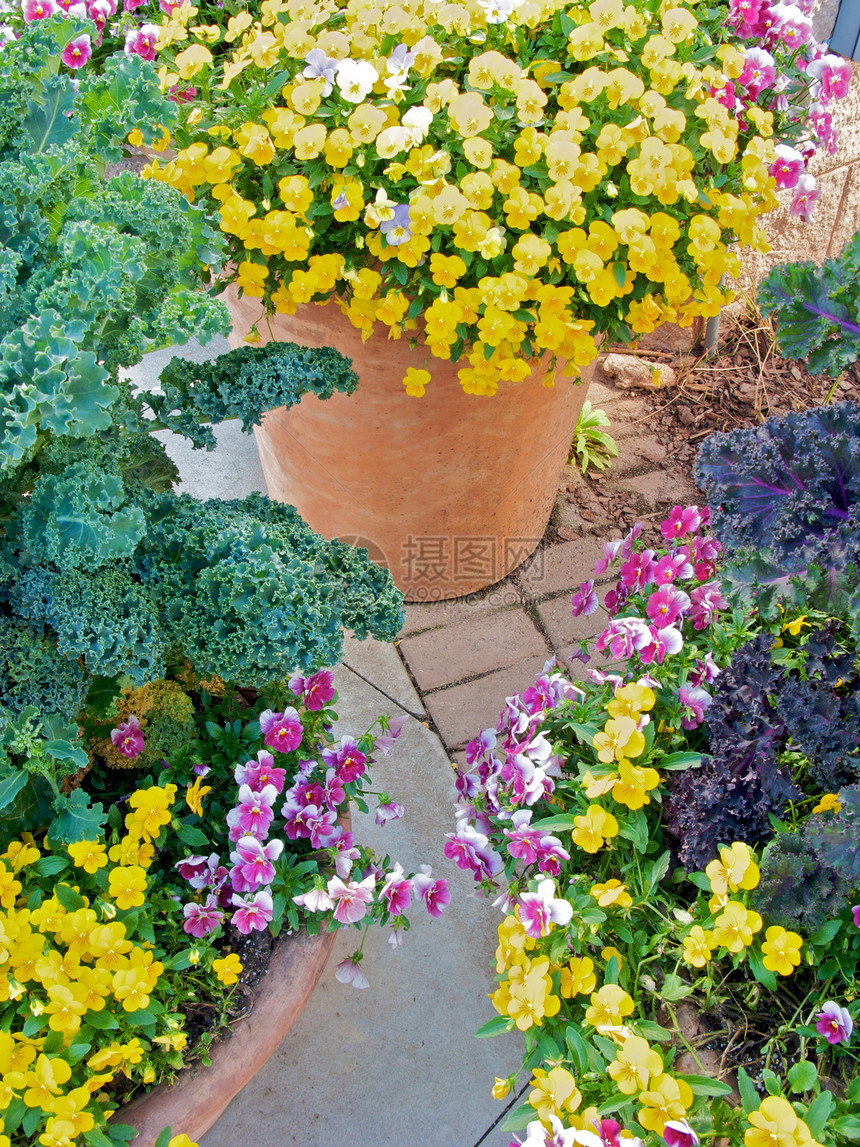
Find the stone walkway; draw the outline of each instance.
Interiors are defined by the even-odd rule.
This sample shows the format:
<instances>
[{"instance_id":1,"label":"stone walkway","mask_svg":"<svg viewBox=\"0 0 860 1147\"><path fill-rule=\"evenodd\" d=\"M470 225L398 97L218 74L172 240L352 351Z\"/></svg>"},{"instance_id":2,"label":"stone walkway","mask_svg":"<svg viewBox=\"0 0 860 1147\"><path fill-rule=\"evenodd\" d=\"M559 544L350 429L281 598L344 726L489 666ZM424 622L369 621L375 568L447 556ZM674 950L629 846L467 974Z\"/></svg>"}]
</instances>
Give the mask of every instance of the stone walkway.
<instances>
[{"instance_id":1,"label":"stone walkway","mask_svg":"<svg viewBox=\"0 0 860 1147\"><path fill-rule=\"evenodd\" d=\"M461 760L465 743L496 720L507 696L525 689L551 656L563 663L600 625L600 617L573 619L569 595L590 573L605 538L626 530L636 515L657 522L664 507L696 497L688 478L668 466L641 393L620 391L599 378L588 391L591 402L609 414L622 459L601 481L601 492L623 495L625 521L608 523L594 494L572 466L565 471L554 514L553 539L505 581L470 599L408 606L401 636L391 645L347 639L343 663L337 670L339 733L361 734L383 713L412 716L392 754L374 767L374 782L408 807L404 819L378 827L371 816L354 813L355 834L413 871L424 862L449 881L453 901L441 920L432 920L421 910L412 911L413 926L400 949L391 951L379 931L368 934L363 964L371 989L358 992L335 981L334 967L355 949L361 937L356 930L341 931L326 970L303 1015L272 1058L202 1140L202 1147L234 1147L250 1138L261 1147L508 1147L512 1137L498 1128L505 1107L489 1095L494 1075L505 1076L519 1065L523 1043L518 1035L475 1041L472 1033L495 1014L488 1000L499 916L483 899L473 896L474 881L442 856L445 833L454 830L452 760ZM264 487L254 439L229 423L218 430L218 449L212 453L194 452L186 441L165 433L165 444L180 469L183 491L197 497L239 497ZM137 386L152 387L172 351L150 355L132 374ZM181 353L200 360L226 350L220 340L203 348L190 343Z\"/></svg>"}]
</instances>

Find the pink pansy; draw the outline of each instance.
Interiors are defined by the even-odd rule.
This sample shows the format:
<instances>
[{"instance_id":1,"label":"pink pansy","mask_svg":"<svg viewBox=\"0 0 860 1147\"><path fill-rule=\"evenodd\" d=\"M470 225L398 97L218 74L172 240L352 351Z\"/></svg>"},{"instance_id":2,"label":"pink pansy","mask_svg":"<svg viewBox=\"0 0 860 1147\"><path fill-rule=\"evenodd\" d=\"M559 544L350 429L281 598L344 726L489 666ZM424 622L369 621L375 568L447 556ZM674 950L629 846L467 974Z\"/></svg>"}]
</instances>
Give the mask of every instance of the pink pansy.
<instances>
[{"instance_id":1,"label":"pink pansy","mask_svg":"<svg viewBox=\"0 0 860 1147\"><path fill-rule=\"evenodd\" d=\"M860 904L859 904L852 907L851 910L853 918L854 925L858 928L860 928Z\"/></svg>"},{"instance_id":2,"label":"pink pansy","mask_svg":"<svg viewBox=\"0 0 860 1147\"><path fill-rule=\"evenodd\" d=\"M335 904L324 888L314 888L305 893L298 895L292 897L294 903L313 912L322 912L330 910Z\"/></svg>"},{"instance_id":3,"label":"pink pansy","mask_svg":"<svg viewBox=\"0 0 860 1147\"><path fill-rule=\"evenodd\" d=\"M345 881L350 874L354 863L361 858L358 849L352 846L352 833L346 833L328 846L334 849L335 874Z\"/></svg>"},{"instance_id":4,"label":"pink pansy","mask_svg":"<svg viewBox=\"0 0 860 1147\"><path fill-rule=\"evenodd\" d=\"M285 753L297 749L301 742L303 734L303 728L297 712L294 707L287 707L282 713L276 713L268 709L262 712L259 718L261 730L264 735L265 744L276 751Z\"/></svg>"},{"instance_id":5,"label":"pink pansy","mask_svg":"<svg viewBox=\"0 0 860 1147\"><path fill-rule=\"evenodd\" d=\"M853 1030L853 1021L847 1009L841 1007L834 1001L827 1001L820 1012L816 1014L816 1030L832 1045L850 1040Z\"/></svg>"},{"instance_id":6,"label":"pink pansy","mask_svg":"<svg viewBox=\"0 0 860 1147\"><path fill-rule=\"evenodd\" d=\"M322 756L327 766L335 768L341 781L345 784L356 780L366 771L367 756L361 752L355 740L350 737L343 737L339 743L323 750Z\"/></svg>"},{"instance_id":7,"label":"pink pansy","mask_svg":"<svg viewBox=\"0 0 860 1147\"><path fill-rule=\"evenodd\" d=\"M241 934L248 935L252 930L263 931L273 919L273 901L271 895L264 891L257 891L252 900L235 894L230 901L237 908L232 917L232 923Z\"/></svg>"},{"instance_id":8,"label":"pink pansy","mask_svg":"<svg viewBox=\"0 0 860 1147\"><path fill-rule=\"evenodd\" d=\"M337 810L320 810L315 815L306 817L306 825L309 831L309 840L314 849L330 846L334 840L343 834L343 830L337 823Z\"/></svg>"},{"instance_id":9,"label":"pink pansy","mask_svg":"<svg viewBox=\"0 0 860 1147\"><path fill-rule=\"evenodd\" d=\"M799 178L792 203L789 209L791 215L802 218L807 221L811 219L817 201L821 195L821 190L817 188L815 177L806 172Z\"/></svg>"},{"instance_id":10,"label":"pink pansy","mask_svg":"<svg viewBox=\"0 0 860 1147\"><path fill-rule=\"evenodd\" d=\"M599 559L595 564L593 572L594 577L600 576L607 571L609 567L615 560L623 544L621 539L617 539L603 543L603 557Z\"/></svg>"},{"instance_id":11,"label":"pink pansy","mask_svg":"<svg viewBox=\"0 0 860 1147\"><path fill-rule=\"evenodd\" d=\"M698 1147L699 1139L696 1133L686 1120L670 1120L665 1123L663 1138L669 1147Z\"/></svg>"},{"instance_id":12,"label":"pink pansy","mask_svg":"<svg viewBox=\"0 0 860 1147\"><path fill-rule=\"evenodd\" d=\"M573 617L589 616L598 610L599 604L598 597L594 590L594 581L591 579L581 584L579 590L574 593L571 600Z\"/></svg>"},{"instance_id":13,"label":"pink pansy","mask_svg":"<svg viewBox=\"0 0 860 1147\"><path fill-rule=\"evenodd\" d=\"M543 1122L533 1121L528 1124L526 1129L527 1137L522 1143L521 1147L574 1147L580 1140L584 1147L589 1147L587 1141L578 1137L591 1134L564 1127L560 1119L552 1113L548 1113L548 1120L552 1129L548 1132ZM518 1147L516 1141L512 1141L511 1147Z\"/></svg>"},{"instance_id":14,"label":"pink pansy","mask_svg":"<svg viewBox=\"0 0 860 1147\"><path fill-rule=\"evenodd\" d=\"M336 876L329 879L327 890L335 905L333 914L335 919L344 924L353 924L362 919L367 913L367 907L372 901L377 878L374 873L359 882L345 882Z\"/></svg>"},{"instance_id":15,"label":"pink pansy","mask_svg":"<svg viewBox=\"0 0 860 1147\"><path fill-rule=\"evenodd\" d=\"M385 756L389 755L396 740L400 735L405 725L409 722L410 718L406 713L388 719L388 728L374 739L374 750Z\"/></svg>"},{"instance_id":16,"label":"pink pansy","mask_svg":"<svg viewBox=\"0 0 860 1147\"><path fill-rule=\"evenodd\" d=\"M649 548L639 553L633 553L622 565L620 571L620 580L623 587L629 590L642 589L650 579L649 574L650 567L653 563L655 555L654 551Z\"/></svg>"},{"instance_id":17,"label":"pink pansy","mask_svg":"<svg viewBox=\"0 0 860 1147\"><path fill-rule=\"evenodd\" d=\"M274 785L266 785L261 792L255 792L246 784L239 787L237 806L227 814L226 820L230 830L230 841L235 842L243 834L248 833L260 839L265 839L274 816L273 805L278 793Z\"/></svg>"},{"instance_id":18,"label":"pink pansy","mask_svg":"<svg viewBox=\"0 0 860 1147\"><path fill-rule=\"evenodd\" d=\"M696 531L702 523L702 517L697 506L683 507L677 504L671 511L668 518L661 523L660 528L663 537L667 540L678 539Z\"/></svg>"},{"instance_id":19,"label":"pink pansy","mask_svg":"<svg viewBox=\"0 0 860 1147\"><path fill-rule=\"evenodd\" d=\"M305 689L305 695L304 702L307 709L311 711L320 711L334 698L335 694L333 674L330 670L323 669L306 678L304 683Z\"/></svg>"},{"instance_id":20,"label":"pink pansy","mask_svg":"<svg viewBox=\"0 0 860 1147\"><path fill-rule=\"evenodd\" d=\"M260 791L267 785L274 785L278 793L283 793L286 777L286 770L274 767L274 756L265 750L259 750L257 754L257 760L248 760L242 765L237 765L234 771L234 779L238 785L247 785L256 791Z\"/></svg>"},{"instance_id":21,"label":"pink pansy","mask_svg":"<svg viewBox=\"0 0 860 1147\"><path fill-rule=\"evenodd\" d=\"M672 584L676 579L689 579L693 573L693 569L686 554L682 552L677 552L672 554L666 554L649 568L649 581L658 585Z\"/></svg>"},{"instance_id":22,"label":"pink pansy","mask_svg":"<svg viewBox=\"0 0 860 1147\"><path fill-rule=\"evenodd\" d=\"M704 659L697 659L695 669L690 676L690 682L694 685L712 684L720 674L721 670L714 660L711 651L708 650Z\"/></svg>"},{"instance_id":23,"label":"pink pansy","mask_svg":"<svg viewBox=\"0 0 860 1147\"><path fill-rule=\"evenodd\" d=\"M644 525L642 522L637 522L627 533L622 541L620 552L620 556L622 560L626 560L633 551L633 545L642 532Z\"/></svg>"},{"instance_id":24,"label":"pink pansy","mask_svg":"<svg viewBox=\"0 0 860 1147\"><path fill-rule=\"evenodd\" d=\"M556 897L557 888L554 880L548 879L539 882L536 892L524 892L518 898L517 914L527 934L536 939L549 934L551 923L566 925L571 921L574 907L567 901Z\"/></svg>"},{"instance_id":25,"label":"pink pansy","mask_svg":"<svg viewBox=\"0 0 860 1147\"><path fill-rule=\"evenodd\" d=\"M110 738L112 743L122 755L130 759L134 758L143 750L145 741L137 718L132 715L126 720L120 723L118 727L111 730Z\"/></svg>"},{"instance_id":26,"label":"pink pansy","mask_svg":"<svg viewBox=\"0 0 860 1147\"><path fill-rule=\"evenodd\" d=\"M312 829L310 823L316 820L319 816L321 811L316 804L297 804L289 800L281 809L281 814L285 819L285 831L289 840L310 839Z\"/></svg>"},{"instance_id":27,"label":"pink pansy","mask_svg":"<svg viewBox=\"0 0 860 1147\"><path fill-rule=\"evenodd\" d=\"M124 52L127 56L138 55L145 60L150 61L155 58L158 35L158 26L151 24L145 24L137 29L133 29L126 33L124 48Z\"/></svg>"},{"instance_id":28,"label":"pink pansy","mask_svg":"<svg viewBox=\"0 0 860 1147\"><path fill-rule=\"evenodd\" d=\"M360 966L361 955L357 953L338 964L335 970L335 977L341 983L350 985L359 990L369 988L369 983Z\"/></svg>"},{"instance_id":29,"label":"pink pansy","mask_svg":"<svg viewBox=\"0 0 860 1147\"><path fill-rule=\"evenodd\" d=\"M790 189L796 186L799 178L805 169L805 162L802 153L787 145L780 144L775 147L777 158L768 171L775 178L777 189Z\"/></svg>"},{"instance_id":30,"label":"pink pansy","mask_svg":"<svg viewBox=\"0 0 860 1147\"><path fill-rule=\"evenodd\" d=\"M397 819L403 816L406 810L404 806L391 800L386 800L378 805L375 814L375 824L382 825L389 820Z\"/></svg>"},{"instance_id":31,"label":"pink pansy","mask_svg":"<svg viewBox=\"0 0 860 1147\"><path fill-rule=\"evenodd\" d=\"M101 33L105 27L112 14L111 6L108 0L92 0L87 9L88 15L95 25L98 32Z\"/></svg>"},{"instance_id":32,"label":"pink pansy","mask_svg":"<svg viewBox=\"0 0 860 1147\"><path fill-rule=\"evenodd\" d=\"M331 810L337 809L344 801L346 797L342 781L334 768L329 768L326 772L325 783L322 789L321 796L327 808Z\"/></svg>"},{"instance_id":33,"label":"pink pansy","mask_svg":"<svg viewBox=\"0 0 860 1147\"><path fill-rule=\"evenodd\" d=\"M547 875L556 877L560 875L562 864L570 859L570 855L564 848L560 840L551 834L544 834L537 845L538 865L539 870Z\"/></svg>"},{"instance_id":34,"label":"pink pansy","mask_svg":"<svg viewBox=\"0 0 860 1147\"><path fill-rule=\"evenodd\" d=\"M82 36L77 36L63 48L62 60L66 67L74 69L83 68L93 54L92 40L85 34Z\"/></svg>"},{"instance_id":35,"label":"pink pansy","mask_svg":"<svg viewBox=\"0 0 860 1147\"><path fill-rule=\"evenodd\" d=\"M808 66L807 71L820 85L816 95L820 102L825 104L834 99L841 99L848 95L852 76L852 70L849 61L833 54L825 54L817 60L813 60Z\"/></svg>"},{"instance_id":36,"label":"pink pansy","mask_svg":"<svg viewBox=\"0 0 860 1147\"><path fill-rule=\"evenodd\" d=\"M758 48L750 48L745 51L745 62L741 73L738 79L738 83L744 86L751 97L755 98L766 88L772 88L776 80L776 70L774 57L764 49Z\"/></svg>"},{"instance_id":37,"label":"pink pansy","mask_svg":"<svg viewBox=\"0 0 860 1147\"><path fill-rule=\"evenodd\" d=\"M771 7L772 14L776 19L774 30L777 38L790 47L792 50L810 42L813 38L813 27L811 18L802 12L798 6L792 3L779 3Z\"/></svg>"},{"instance_id":38,"label":"pink pansy","mask_svg":"<svg viewBox=\"0 0 860 1147\"><path fill-rule=\"evenodd\" d=\"M462 824L456 833L447 833L443 853L449 859L453 860L461 869L473 872L478 880L482 879L484 874L493 864L491 857L496 855L490 846L488 838L468 824Z\"/></svg>"},{"instance_id":39,"label":"pink pansy","mask_svg":"<svg viewBox=\"0 0 860 1147\"><path fill-rule=\"evenodd\" d=\"M48 19L59 11L58 5L52 0L23 0L22 8L22 12L25 23L30 24L43 19Z\"/></svg>"},{"instance_id":40,"label":"pink pansy","mask_svg":"<svg viewBox=\"0 0 860 1147\"><path fill-rule=\"evenodd\" d=\"M184 905L183 910L184 917L183 930L188 934L196 938L203 938L215 930L223 919L224 913L219 910L207 899L206 905L191 903Z\"/></svg>"},{"instance_id":41,"label":"pink pansy","mask_svg":"<svg viewBox=\"0 0 860 1147\"><path fill-rule=\"evenodd\" d=\"M282 853L284 846L282 841L276 839L264 845L254 836L244 835L238 842L230 858L234 866L230 875L233 887L236 892L252 891L262 885L270 885L274 879L275 873L274 863Z\"/></svg>"},{"instance_id":42,"label":"pink pansy","mask_svg":"<svg viewBox=\"0 0 860 1147\"><path fill-rule=\"evenodd\" d=\"M596 638L595 647L600 653L608 649L612 657L629 659L635 651L642 649L651 642L650 627L642 618L623 618L613 620L607 628Z\"/></svg>"},{"instance_id":43,"label":"pink pansy","mask_svg":"<svg viewBox=\"0 0 860 1147\"><path fill-rule=\"evenodd\" d=\"M662 585L650 595L646 604L646 612L649 618L660 628L672 625L689 610L691 603L690 597L683 591L678 589L672 585Z\"/></svg>"},{"instance_id":44,"label":"pink pansy","mask_svg":"<svg viewBox=\"0 0 860 1147\"><path fill-rule=\"evenodd\" d=\"M538 853L537 849L543 835L542 830L529 827L533 812L529 809L517 809L511 819L514 828L503 830L503 834L510 839L506 849L511 857L521 860L526 864L534 864L538 858Z\"/></svg>"},{"instance_id":45,"label":"pink pansy","mask_svg":"<svg viewBox=\"0 0 860 1147\"><path fill-rule=\"evenodd\" d=\"M680 630L673 626L658 628L652 625L650 629L652 640L650 644L640 651L640 660L645 664L652 664L655 660L659 664L663 663L665 656L678 654L683 647L683 638Z\"/></svg>"},{"instance_id":46,"label":"pink pansy","mask_svg":"<svg viewBox=\"0 0 860 1147\"><path fill-rule=\"evenodd\" d=\"M405 877L401 864L395 864L394 868L385 877L385 881L381 890L381 895L385 901L390 915L395 916L402 914L410 904L413 884L411 880Z\"/></svg>"},{"instance_id":47,"label":"pink pansy","mask_svg":"<svg viewBox=\"0 0 860 1147\"><path fill-rule=\"evenodd\" d=\"M704 711L711 705L712 697L708 692L700 687L687 685L682 685L679 689L678 698L682 708L682 718L681 723L682 727L688 730L695 729L704 722Z\"/></svg>"},{"instance_id":48,"label":"pink pansy","mask_svg":"<svg viewBox=\"0 0 860 1147\"><path fill-rule=\"evenodd\" d=\"M444 909L450 902L451 896L447 882L443 879L433 879L430 866L420 865L418 874L413 877L413 886L415 893L421 897L429 914L437 918L441 916Z\"/></svg>"},{"instance_id":49,"label":"pink pansy","mask_svg":"<svg viewBox=\"0 0 860 1147\"><path fill-rule=\"evenodd\" d=\"M720 610L726 608L729 603L723 598L718 582L709 582L692 590L689 615L696 630L701 630L707 627L715 618Z\"/></svg>"},{"instance_id":50,"label":"pink pansy","mask_svg":"<svg viewBox=\"0 0 860 1147\"><path fill-rule=\"evenodd\" d=\"M496 731L493 729L486 729L466 746L466 756L467 764L473 765L476 761L490 752L496 747L497 741Z\"/></svg>"},{"instance_id":51,"label":"pink pansy","mask_svg":"<svg viewBox=\"0 0 860 1147\"><path fill-rule=\"evenodd\" d=\"M195 855L191 855L175 863L174 867L184 879L195 887L199 888L205 886L202 884L193 884L192 881L199 880L202 874L205 872L207 864L207 858L202 856Z\"/></svg>"}]
</instances>

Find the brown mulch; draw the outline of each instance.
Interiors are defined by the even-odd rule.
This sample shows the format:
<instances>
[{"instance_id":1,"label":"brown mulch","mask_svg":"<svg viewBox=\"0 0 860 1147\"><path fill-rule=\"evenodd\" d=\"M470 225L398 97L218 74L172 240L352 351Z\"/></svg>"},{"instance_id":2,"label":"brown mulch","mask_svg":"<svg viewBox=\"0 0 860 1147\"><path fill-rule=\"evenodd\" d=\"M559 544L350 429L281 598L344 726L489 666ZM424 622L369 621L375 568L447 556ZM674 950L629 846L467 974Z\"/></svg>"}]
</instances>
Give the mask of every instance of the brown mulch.
<instances>
[{"instance_id":1,"label":"brown mulch","mask_svg":"<svg viewBox=\"0 0 860 1147\"><path fill-rule=\"evenodd\" d=\"M658 425L657 434L669 445L670 457L690 468L702 441L712 432L759 425L767 416L808 409L825 403L849 400L860 402L860 361L845 372L840 382L827 375L811 375L803 362L782 359L777 352L772 328L768 320L746 313L732 315L722 323L716 356L708 357L702 352L690 354L680 367L677 384L648 396L650 411Z\"/></svg>"}]
</instances>

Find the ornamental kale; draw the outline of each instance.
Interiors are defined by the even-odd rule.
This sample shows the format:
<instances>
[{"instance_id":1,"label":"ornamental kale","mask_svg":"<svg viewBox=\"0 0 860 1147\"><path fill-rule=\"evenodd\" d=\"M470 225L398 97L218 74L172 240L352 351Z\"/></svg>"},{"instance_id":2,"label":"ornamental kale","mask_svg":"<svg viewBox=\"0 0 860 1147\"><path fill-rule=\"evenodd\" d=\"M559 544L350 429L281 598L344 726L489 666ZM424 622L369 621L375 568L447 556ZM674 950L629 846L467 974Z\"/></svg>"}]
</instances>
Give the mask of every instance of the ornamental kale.
<instances>
[{"instance_id":1,"label":"ornamental kale","mask_svg":"<svg viewBox=\"0 0 860 1147\"><path fill-rule=\"evenodd\" d=\"M774 314L778 320L776 335L779 351L785 358L805 359L813 373L829 372L834 378L860 358L860 232L848 244L840 256L827 260L820 268L813 263L797 263L775 267L759 287L758 302L764 315Z\"/></svg>"},{"instance_id":2,"label":"ornamental kale","mask_svg":"<svg viewBox=\"0 0 860 1147\"><path fill-rule=\"evenodd\" d=\"M343 628L393 639L400 625L400 597L389 576L360 551L318 537L292 509L256 495L241 501L199 501L172 492L178 473L152 432L165 428L184 434L197 446L214 447L212 431L199 425L239 416L248 429L270 407L295 404L304 393L352 392L358 379L338 353L275 345L223 355L209 367L171 362L161 395L135 393L121 373L148 350L196 335L204 342L227 324L226 309L201 283L201 260L216 273L223 239L202 214L172 189L125 174L107 181L103 173L134 121L170 124L176 109L160 96L154 72L139 58L108 62L104 75L53 75L63 23L41 21L0 53L0 106L4 107L0 171L0 698L12 716L34 704L42 722L54 715L74 721L96 677L139 687L188 661L199 672L252 686L339 660Z\"/></svg>"},{"instance_id":3,"label":"ornamental kale","mask_svg":"<svg viewBox=\"0 0 860 1147\"><path fill-rule=\"evenodd\" d=\"M688 869L702 867L722 843L740 840L761 845L772 835L771 817L782 814L790 801L803 801L804 793L798 784L808 775L816 791L834 792L860 778L860 676L856 663L856 640L846 627L834 621L802 645L789 662L777 660L785 652L764 633L736 651L731 664L718 679L704 723L710 750L700 769L683 772L670 784L671 795L666 804L666 825L678 841L680 859Z\"/></svg>"},{"instance_id":4,"label":"ornamental kale","mask_svg":"<svg viewBox=\"0 0 860 1147\"><path fill-rule=\"evenodd\" d=\"M766 616L775 616L779 603L860 614L858 574L860 567L860 407L849 403L769 418L761 427L712 435L703 445L696 464L695 479L705 491L714 515L714 530L726 550L725 587L740 605L756 604Z\"/></svg>"}]
</instances>

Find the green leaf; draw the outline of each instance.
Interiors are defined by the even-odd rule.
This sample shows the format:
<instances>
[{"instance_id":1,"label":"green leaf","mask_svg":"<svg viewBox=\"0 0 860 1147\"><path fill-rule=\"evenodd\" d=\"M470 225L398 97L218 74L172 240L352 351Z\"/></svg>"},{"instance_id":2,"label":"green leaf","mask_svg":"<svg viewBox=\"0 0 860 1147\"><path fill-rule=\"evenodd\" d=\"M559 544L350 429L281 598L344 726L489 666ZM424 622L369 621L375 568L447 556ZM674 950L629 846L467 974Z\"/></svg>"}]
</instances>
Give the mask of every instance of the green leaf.
<instances>
[{"instance_id":1,"label":"green leaf","mask_svg":"<svg viewBox=\"0 0 860 1147\"><path fill-rule=\"evenodd\" d=\"M7 766L0 773L0 809L4 808L11 804L23 787L27 784L30 774L24 769L18 769Z\"/></svg>"},{"instance_id":2,"label":"green leaf","mask_svg":"<svg viewBox=\"0 0 860 1147\"><path fill-rule=\"evenodd\" d=\"M82 747L73 745L66 741L59 740L45 741L43 747L45 752L56 760L65 761L70 760L80 768L86 767L89 760L88 755Z\"/></svg>"},{"instance_id":3,"label":"green leaf","mask_svg":"<svg viewBox=\"0 0 860 1147\"><path fill-rule=\"evenodd\" d=\"M191 822L182 821L176 831L176 834L182 842L192 848L203 848L209 846L209 838L198 826Z\"/></svg>"},{"instance_id":4,"label":"green leaf","mask_svg":"<svg viewBox=\"0 0 860 1147\"><path fill-rule=\"evenodd\" d=\"M51 855L47 855L42 857L30 867L30 871L36 875L41 876L51 876L68 867L68 862L63 857Z\"/></svg>"},{"instance_id":5,"label":"green leaf","mask_svg":"<svg viewBox=\"0 0 860 1147\"><path fill-rule=\"evenodd\" d=\"M572 814L561 814L542 819L533 823L531 827L536 828L571 830L576 827L575 816Z\"/></svg>"},{"instance_id":6,"label":"green leaf","mask_svg":"<svg viewBox=\"0 0 860 1147\"><path fill-rule=\"evenodd\" d=\"M684 751L669 754L655 762L656 767L660 769L672 771L684 770L690 768L700 767L701 763L701 754L693 752Z\"/></svg>"},{"instance_id":7,"label":"green leaf","mask_svg":"<svg viewBox=\"0 0 860 1147\"><path fill-rule=\"evenodd\" d=\"M565 1041L578 1073L583 1074L590 1070L590 1063L589 1046L576 1027L572 1024L567 1027L565 1034Z\"/></svg>"},{"instance_id":8,"label":"green leaf","mask_svg":"<svg viewBox=\"0 0 860 1147\"><path fill-rule=\"evenodd\" d=\"M138 1130L131 1125L111 1121L109 1125L109 1130L113 1141L123 1143L131 1142L138 1134Z\"/></svg>"},{"instance_id":9,"label":"green leaf","mask_svg":"<svg viewBox=\"0 0 860 1147\"><path fill-rule=\"evenodd\" d=\"M155 1142L154 1147L169 1147L169 1143L171 1136L171 1128L167 1127L159 1134Z\"/></svg>"},{"instance_id":10,"label":"green leaf","mask_svg":"<svg viewBox=\"0 0 860 1147\"><path fill-rule=\"evenodd\" d=\"M749 1115L752 1111L757 1110L760 1105L760 1098L750 1077L746 1070L741 1066L738 1071L738 1085L745 1114Z\"/></svg>"},{"instance_id":11,"label":"green leaf","mask_svg":"<svg viewBox=\"0 0 860 1147\"><path fill-rule=\"evenodd\" d=\"M680 1074L676 1077L686 1081L695 1095L711 1097L724 1097L731 1094L732 1090L731 1086L722 1081L703 1076Z\"/></svg>"},{"instance_id":12,"label":"green leaf","mask_svg":"<svg viewBox=\"0 0 860 1147\"><path fill-rule=\"evenodd\" d=\"M689 996L693 991L693 986L680 979L681 978L672 972L666 976L662 987L659 992L660 997L670 1002L675 1002L683 999Z\"/></svg>"},{"instance_id":13,"label":"green leaf","mask_svg":"<svg viewBox=\"0 0 860 1147\"><path fill-rule=\"evenodd\" d=\"M83 1137L85 1142L92 1145L92 1147L115 1147L115 1141L109 1138L98 1127L94 1127L89 1131L84 1133Z\"/></svg>"},{"instance_id":14,"label":"green leaf","mask_svg":"<svg viewBox=\"0 0 860 1147\"><path fill-rule=\"evenodd\" d=\"M501 1034L512 1030L514 1026L514 1022L510 1017L504 1016L497 1016L483 1024L475 1033L475 1038L485 1038Z\"/></svg>"},{"instance_id":15,"label":"green leaf","mask_svg":"<svg viewBox=\"0 0 860 1147\"><path fill-rule=\"evenodd\" d=\"M66 884L58 883L54 889L54 894L63 908L70 912L74 912L86 906L86 900L81 894Z\"/></svg>"},{"instance_id":16,"label":"green leaf","mask_svg":"<svg viewBox=\"0 0 860 1147\"><path fill-rule=\"evenodd\" d=\"M649 832L647 819L642 809L637 809L622 821L619 828L619 836L632 842L637 852L644 855L649 841Z\"/></svg>"},{"instance_id":17,"label":"green leaf","mask_svg":"<svg viewBox=\"0 0 860 1147\"><path fill-rule=\"evenodd\" d=\"M85 1023L89 1026L99 1031L116 1030L119 1026L119 1022L115 1017L105 1010L98 1012L91 1011L86 1014Z\"/></svg>"},{"instance_id":18,"label":"green leaf","mask_svg":"<svg viewBox=\"0 0 860 1147\"><path fill-rule=\"evenodd\" d=\"M792 1091L796 1093L801 1093L812 1089L818 1079L817 1069L809 1060L803 1060L792 1065L787 1074L788 1083Z\"/></svg>"},{"instance_id":19,"label":"green leaf","mask_svg":"<svg viewBox=\"0 0 860 1147\"><path fill-rule=\"evenodd\" d=\"M89 798L83 789L77 788L67 797L61 797L56 803L59 813L50 827L47 838L50 845L77 843L84 840L93 840L99 838L107 816L101 803L97 803L90 807Z\"/></svg>"},{"instance_id":20,"label":"green leaf","mask_svg":"<svg viewBox=\"0 0 860 1147\"><path fill-rule=\"evenodd\" d=\"M643 866L643 874L646 878L648 882L645 898L647 900L668 871L669 867L671 854L668 849L655 860L647 865Z\"/></svg>"},{"instance_id":21,"label":"green leaf","mask_svg":"<svg viewBox=\"0 0 860 1147\"><path fill-rule=\"evenodd\" d=\"M840 930L842 923L839 919L833 919L828 921L809 936L807 943L815 946L828 947Z\"/></svg>"},{"instance_id":22,"label":"green leaf","mask_svg":"<svg viewBox=\"0 0 860 1147\"><path fill-rule=\"evenodd\" d=\"M32 154L37 154L62 145L70 140L78 130L78 125L73 115L75 94L68 77L55 76L45 84L39 102L27 101L27 113L23 125L33 142Z\"/></svg>"},{"instance_id":23,"label":"green leaf","mask_svg":"<svg viewBox=\"0 0 860 1147\"><path fill-rule=\"evenodd\" d=\"M647 1020L636 1020L633 1025L637 1033L644 1038L650 1041L655 1040L659 1042L671 1042L673 1038L673 1033L655 1022Z\"/></svg>"},{"instance_id":24,"label":"green leaf","mask_svg":"<svg viewBox=\"0 0 860 1147\"><path fill-rule=\"evenodd\" d=\"M830 1126L836 1135L849 1140L860 1140L860 1117L853 1115L848 1115L838 1119Z\"/></svg>"},{"instance_id":25,"label":"green leaf","mask_svg":"<svg viewBox=\"0 0 860 1147\"><path fill-rule=\"evenodd\" d=\"M513 1132L525 1129L529 1123L538 1119L538 1115L534 1108L527 1104L523 1104L512 1113L501 1126L501 1131L509 1131Z\"/></svg>"},{"instance_id":26,"label":"green leaf","mask_svg":"<svg viewBox=\"0 0 860 1147\"><path fill-rule=\"evenodd\" d=\"M814 1139L819 1140L823 1139L825 1129L834 1104L834 1098L832 1092L824 1088L808 1107L804 1119Z\"/></svg>"}]
</instances>

